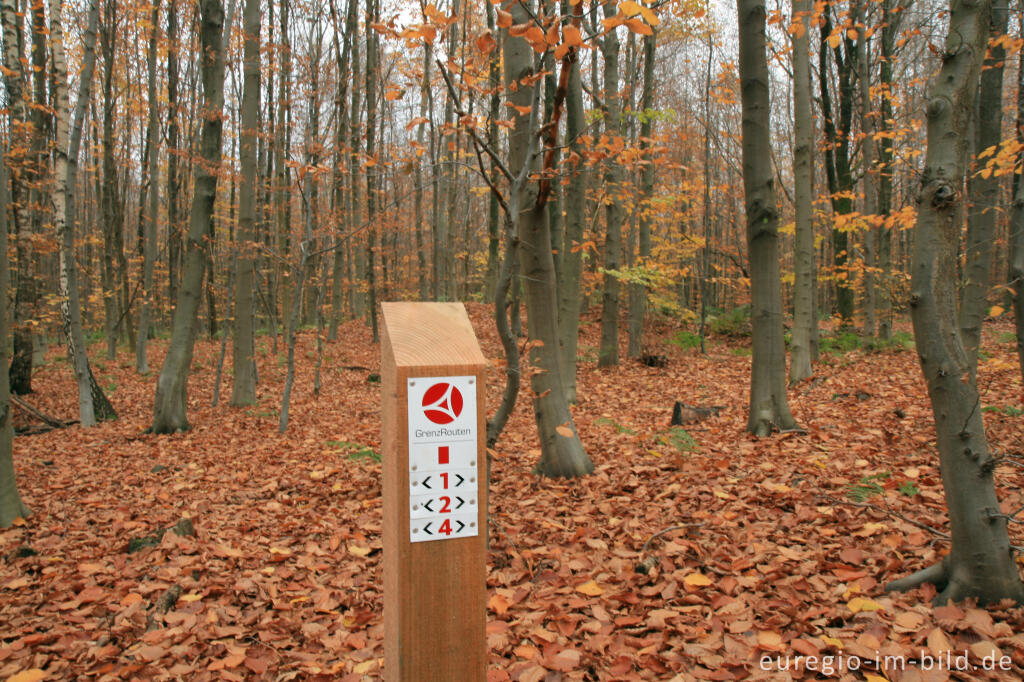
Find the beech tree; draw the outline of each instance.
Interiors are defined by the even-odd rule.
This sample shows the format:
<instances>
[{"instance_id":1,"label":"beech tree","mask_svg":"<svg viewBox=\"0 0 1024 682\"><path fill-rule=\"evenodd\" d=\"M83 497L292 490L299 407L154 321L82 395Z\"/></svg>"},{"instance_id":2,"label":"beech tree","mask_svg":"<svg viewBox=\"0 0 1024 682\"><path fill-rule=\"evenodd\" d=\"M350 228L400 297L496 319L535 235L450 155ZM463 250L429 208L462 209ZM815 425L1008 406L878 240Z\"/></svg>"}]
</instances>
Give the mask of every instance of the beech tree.
<instances>
[{"instance_id":1,"label":"beech tree","mask_svg":"<svg viewBox=\"0 0 1024 682\"><path fill-rule=\"evenodd\" d=\"M986 315L1001 190L1000 178L989 169L987 173L979 166L968 174L967 235L965 250L964 282L960 292L959 321L961 336L972 376L976 375L982 323ZM980 159L990 150L994 151L1002 139L1003 77L1006 53L1003 41L1008 23L1008 0L993 0L990 31L993 39L986 51L976 100L973 110L975 156Z\"/></svg>"},{"instance_id":2,"label":"beech tree","mask_svg":"<svg viewBox=\"0 0 1024 682\"><path fill-rule=\"evenodd\" d=\"M534 49L524 37L507 34L504 41L505 85L509 100L516 113L509 139L508 170L513 177L522 179L513 188L509 201L510 219L517 221L523 282L530 338L528 357L532 366L530 386L533 392L534 413L541 445L541 457L535 469L540 474L555 477L572 477L590 473L593 465L578 436L567 400L558 338L557 293L551 238L546 209L547 192L542 190L542 182L525 180L538 171L543 156L536 143L539 112L538 72L542 63L534 58ZM534 20L525 3L517 3L510 8L512 25L527 25ZM568 79L567 64L563 61L561 78ZM573 20L578 32L578 13ZM556 110L560 110L561 102L556 102ZM557 132L557 121L552 128Z\"/></svg>"},{"instance_id":3,"label":"beech tree","mask_svg":"<svg viewBox=\"0 0 1024 682\"><path fill-rule=\"evenodd\" d=\"M773 429L788 430L796 428L786 397L785 352L778 244L778 215L769 147L771 143L769 77L765 49L765 5L763 0L738 0L739 34L739 67L742 111L742 150L747 240L750 266L751 316L753 346L748 431L761 436L768 435Z\"/></svg>"},{"instance_id":4,"label":"beech tree","mask_svg":"<svg viewBox=\"0 0 1024 682\"><path fill-rule=\"evenodd\" d=\"M622 168L615 154L609 154L604 162L605 200L605 215L604 270L602 296L601 336L598 364L602 367L616 366L619 362L619 333L620 283L623 247L622 230L624 215L622 195L624 191ZM616 30L608 30L601 41L601 49L604 59L604 127L607 143L611 146L622 139L622 109L619 88L619 39ZM612 19L617 13L616 1L610 0L602 3L605 19Z\"/></svg>"},{"instance_id":5,"label":"beech tree","mask_svg":"<svg viewBox=\"0 0 1024 682\"><path fill-rule=\"evenodd\" d=\"M797 0L793 3L792 46L794 127L793 164L795 216L794 313L790 359L789 382L795 383L811 376L817 325L815 299L815 256L813 210L813 126L809 51L811 22L811 0Z\"/></svg>"},{"instance_id":6,"label":"beech tree","mask_svg":"<svg viewBox=\"0 0 1024 682\"><path fill-rule=\"evenodd\" d=\"M202 125L199 147L201 161L194 166L194 191L189 230L186 236L183 277L174 314L171 340L157 384L153 420L150 431L154 433L171 433L188 429L187 410L187 386L194 346L197 315L201 300L207 257L206 235L210 232L221 158L223 93L225 65L222 38L224 27L224 12L221 0L200 0L203 94Z\"/></svg>"},{"instance_id":7,"label":"beech tree","mask_svg":"<svg viewBox=\"0 0 1024 682\"><path fill-rule=\"evenodd\" d=\"M914 239L910 304L916 344L934 415L941 473L950 520L951 550L942 560L916 573L888 584L886 590L907 590L929 581L939 589L934 602L939 605L972 597L984 604L1007 598L1024 602L1024 589L1007 532L1007 516L1001 513L993 479L996 460L988 446L978 390L963 343L956 313L956 267L963 203L961 189L966 169L967 137L981 66L985 56L992 5L991 0L952 0L942 66L932 81L926 107L927 147L919 197L919 210Z\"/></svg>"},{"instance_id":8,"label":"beech tree","mask_svg":"<svg viewBox=\"0 0 1024 682\"><path fill-rule=\"evenodd\" d=\"M261 23L260 0L246 0L243 18L244 51L243 62L243 83L240 144L241 180L239 204L238 256L236 260L235 285L235 308L233 338L233 374L232 405L240 406L252 404L256 401L255 387L256 379L254 356L254 289L256 236L257 166L257 149L260 84L260 35Z\"/></svg>"}]
</instances>

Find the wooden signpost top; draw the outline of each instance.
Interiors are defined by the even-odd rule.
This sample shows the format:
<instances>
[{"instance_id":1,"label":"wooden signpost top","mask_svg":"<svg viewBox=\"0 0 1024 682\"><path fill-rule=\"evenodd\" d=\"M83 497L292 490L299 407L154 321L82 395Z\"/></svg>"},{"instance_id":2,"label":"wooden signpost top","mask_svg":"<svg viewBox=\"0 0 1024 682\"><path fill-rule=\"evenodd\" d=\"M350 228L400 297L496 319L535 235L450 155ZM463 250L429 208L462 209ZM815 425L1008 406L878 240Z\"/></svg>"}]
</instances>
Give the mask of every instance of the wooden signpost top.
<instances>
[{"instance_id":1,"label":"wooden signpost top","mask_svg":"<svg viewBox=\"0 0 1024 682\"><path fill-rule=\"evenodd\" d=\"M386 361L389 352L397 368L424 368L449 369L455 373L462 368L484 366L486 362L462 303L431 303L391 302L382 304L382 314L384 322L384 342L383 351Z\"/></svg>"},{"instance_id":2,"label":"wooden signpost top","mask_svg":"<svg viewBox=\"0 0 1024 682\"><path fill-rule=\"evenodd\" d=\"M384 679L393 682L479 682L486 679L486 578L485 525L487 505L484 392L485 360L462 303L382 303L383 539L385 650Z\"/></svg>"}]
</instances>

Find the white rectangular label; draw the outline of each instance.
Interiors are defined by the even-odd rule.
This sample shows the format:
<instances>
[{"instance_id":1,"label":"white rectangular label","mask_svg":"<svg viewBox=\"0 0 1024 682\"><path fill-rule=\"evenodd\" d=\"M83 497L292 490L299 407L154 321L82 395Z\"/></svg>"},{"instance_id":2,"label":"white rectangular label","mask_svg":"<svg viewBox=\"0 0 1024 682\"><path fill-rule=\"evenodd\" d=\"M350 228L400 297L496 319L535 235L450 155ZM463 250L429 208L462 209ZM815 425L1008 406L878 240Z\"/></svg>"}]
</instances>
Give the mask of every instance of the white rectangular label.
<instances>
[{"instance_id":1,"label":"white rectangular label","mask_svg":"<svg viewBox=\"0 0 1024 682\"><path fill-rule=\"evenodd\" d=\"M417 542L477 536L479 479L476 377L471 376L409 378L407 388L410 498L410 541Z\"/></svg>"}]
</instances>

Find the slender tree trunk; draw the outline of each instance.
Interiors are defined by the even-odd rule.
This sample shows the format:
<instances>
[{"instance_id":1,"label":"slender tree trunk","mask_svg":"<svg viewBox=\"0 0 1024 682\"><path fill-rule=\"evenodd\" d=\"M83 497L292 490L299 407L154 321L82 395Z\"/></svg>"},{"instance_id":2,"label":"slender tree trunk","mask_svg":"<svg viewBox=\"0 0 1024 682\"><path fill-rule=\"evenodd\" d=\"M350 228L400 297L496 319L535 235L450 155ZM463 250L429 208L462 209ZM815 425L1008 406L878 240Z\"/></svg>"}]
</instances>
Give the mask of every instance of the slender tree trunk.
<instances>
[{"instance_id":1,"label":"slender tree trunk","mask_svg":"<svg viewBox=\"0 0 1024 682\"><path fill-rule=\"evenodd\" d=\"M988 448L976 384L970 377L970 366L961 341L956 315L956 258L963 206L960 192L966 168L966 140L981 65L985 54L991 9L991 1L952 0L949 29L942 68L931 83L927 108L927 146L914 245L910 304L917 348L934 413L941 472L950 519L951 545L949 553L937 564L886 586L889 590L909 589L923 582L933 582L939 591L933 602L939 605L972 597L984 604L1007 598L1024 602L1024 590L1008 537L1006 517L1000 513L993 478L995 462Z\"/></svg>"},{"instance_id":2,"label":"slender tree trunk","mask_svg":"<svg viewBox=\"0 0 1024 682\"><path fill-rule=\"evenodd\" d=\"M877 326L876 265L876 242L873 222L877 213L877 179L875 133L876 118L871 96L871 59L870 38L866 34L857 41L857 51L861 132L863 136L862 145L863 187L863 212L866 224L863 233L863 248L864 260L863 277L864 335L870 338L875 336ZM862 22L867 12L866 7L858 5L853 16L854 23Z\"/></svg>"},{"instance_id":3,"label":"slender tree trunk","mask_svg":"<svg viewBox=\"0 0 1024 682\"><path fill-rule=\"evenodd\" d=\"M67 135L67 108L57 107L57 132L54 153L56 182L53 195L55 224L59 249L59 272L58 281L62 321L69 354L78 387L79 421L83 427L93 426L99 420L116 418L116 413L94 377L89 363L82 319L74 245L75 205L78 156L87 103L90 96L96 58L95 47L99 17L99 0L94 0L90 6L88 23L84 36L83 64L73 124L70 131L70 142ZM66 61L62 55L63 73L54 73L57 91L62 87L66 88ZM65 128L62 132L62 116Z\"/></svg>"},{"instance_id":4,"label":"slender tree trunk","mask_svg":"<svg viewBox=\"0 0 1024 682\"><path fill-rule=\"evenodd\" d=\"M110 361L116 357L120 311L118 306L119 298L116 287L117 275L116 271L118 234L122 227L118 218L117 177L114 162L114 138L113 121L116 104L113 85L117 9L116 0L107 0L100 32L100 39L104 62L103 77L102 158L102 175L101 196L104 246L102 260L102 281L105 321L104 329L107 347L107 357Z\"/></svg>"},{"instance_id":5,"label":"slender tree trunk","mask_svg":"<svg viewBox=\"0 0 1024 682\"><path fill-rule=\"evenodd\" d=\"M179 78L178 59L178 35L177 0L168 0L167 38L169 46L167 60L168 125L167 196L168 301L172 306L177 304L180 275L180 266L183 254L183 233L179 218L180 180L178 169L178 156L180 152L180 129L178 121L178 82Z\"/></svg>"},{"instance_id":6,"label":"slender tree trunk","mask_svg":"<svg viewBox=\"0 0 1024 682\"><path fill-rule=\"evenodd\" d=\"M633 267L646 270L651 253L651 230L653 209L655 160L651 153L652 126L653 122L656 33L643 37L644 54L643 89L641 100L641 123L639 144L644 164L641 168L639 206L640 216L637 229L638 258ZM645 314L647 303L647 286L639 282L631 282L629 289L630 302L629 309L629 334L628 357L637 358L643 354L643 334Z\"/></svg>"},{"instance_id":7,"label":"slender tree trunk","mask_svg":"<svg viewBox=\"0 0 1024 682\"><path fill-rule=\"evenodd\" d=\"M488 197L488 221L487 226L488 242L485 281L485 300L496 300L502 258L500 252L500 208L498 199L492 192ZM489 56L489 86L492 90L488 100L488 111L487 142L491 149L498 149L499 142L497 121L500 107L500 73L501 51L496 45ZM492 34L496 31L496 17L493 3L485 3L486 18L488 29ZM490 173L492 183L498 183L499 177L495 162L491 158ZM566 254L563 247L563 259ZM507 307L504 302L501 308Z\"/></svg>"},{"instance_id":8,"label":"slender tree trunk","mask_svg":"<svg viewBox=\"0 0 1024 682\"><path fill-rule=\"evenodd\" d=\"M556 285L549 226L538 183L527 180L531 171L537 172L536 125L539 109L535 84L525 87L523 79L533 77L539 65L534 65L531 46L522 37L506 37L504 51L506 88L513 83L520 83L509 97L513 105L531 113L516 115L509 143L509 170L518 179L510 198L510 215L519 222L523 280L530 334L529 353L534 411L541 447L541 457L535 469L538 474L554 477L573 477L593 472L593 465L582 446L566 399L558 334ZM515 23L527 23L527 8L521 4L510 8Z\"/></svg>"},{"instance_id":9,"label":"slender tree trunk","mask_svg":"<svg viewBox=\"0 0 1024 682\"><path fill-rule=\"evenodd\" d=\"M624 191L622 169L618 159L613 155L605 160L606 206L606 230L604 250L604 264L601 327L601 337L598 362L599 368L619 365L618 333L620 294L620 269L622 265L622 234L623 214L622 195ZM615 31L609 31L602 40L601 47L604 58L605 130L611 144L615 138L622 138L621 112L619 90L619 48L618 37ZM611 19L618 11L616 2L604 2L603 6L605 16Z\"/></svg>"},{"instance_id":10,"label":"slender tree trunk","mask_svg":"<svg viewBox=\"0 0 1024 682\"><path fill-rule=\"evenodd\" d=\"M363 192L361 181L364 175L361 166L361 132L360 121L362 106L362 89L364 80L357 75L361 73L359 40L353 35L352 66L352 90L348 131L349 137L348 172L350 205L347 213L348 233L353 234L362 224L362 204L361 199ZM354 316L361 316L365 309L365 298L361 290L362 278L365 273L365 249L360 248L360 239L352 238L347 241L350 262L354 274L348 278L350 285L350 307ZM349 2L349 21L358 27L358 2Z\"/></svg>"},{"instance_id":11,"label":"slender tree trunk","mask_svg":"<svg viewBox=\"0 0 1024 682\"><path fill-rule=\"evenodd\" d=\"M802 29L793 34L793 76L794 144L793 157L795 220L795 252L794 315L792 334L789 381L794 384L812 375L812 328L817 324L814 306L814 291L816 282L813 212L813 121L811 101L811 82L809 48L810 43L809 34L812 24L810 0L796 0L793 5L794 21L801 22Z\"/></svg>"},{"instance_id":12,"label":"slender tree trunk","mask_svg":"<svg viewBox=\"0 0 1024 682\"><path fill-rule=\"evenodd\" d=\"M157 385L153 421L150 430L155 433L170 433L188 429L187 411L187 385L194 345L197 316L202 294L206 256L205 237L209 234L217 188L218 172L221 163L223 92L225 61L221 40L224 16L221 0L200 0L201 21L203 100L200 148L201 161L194 166L194 196L185 252L184 274L178 302L175 309L171 340Z\"/></svg>"},{"instance_id":13,"label":"slender tree trunk","mask_svg":"<svg viewBox=\"0 0 1024 682\"><path fill-rule=\"evenodd\" d=\"M742 158L751 289L751 313L753 352L748 431L760 436L768 435L772 429L789 430L797 428L787 403L785 373L785 350L782 320L781 282L778 256L778 215L770 156L771 143L769 77L765 52L765 0L738 0L739 30L739 67L742 104Z\"/></svg>"},{"instance_id":14,"label":"slender tree trunk","mask_svg":"<svg viewBox=\"0 0 1024 682\"><path fill-rule=\"evenodd\" d=\"M561 342L561 363L566 400L570 402L576 402L576 373L581 304L581 287L584 232L587 211L586 198L588 172L583 169L584 144L580 139L586 127L582 93L582 84L579 60L577 54L573 56L566 97L566 134L570 151L570 173L565 192L566 217L562 259L561 278L557 286L559 301L558 318L559 338Z\"/></svg>"},{"instance_id":15,"label":"slender tree trunk","mask_svg":"<svg viewBox=\"0 0 1024 682\"><path fill-rule=\"evenodd\" d=\"M139 321L136 351L136 368L139 373L149 372L147 350L150 323L150 308L152 304L154 267L156 255L156 243L157 213L159 206L159 105L157 98L157 48L159 33L159 14L160 0L153 0L151 24L151 34L147 61L149 114L146 142L149 157L148 162L149 208L145 220L143 254L143 283L142 300L139 307Z\"/></svg>"},{"instance_id":16,"label":"slender tree trunk","mask_svg":"<svg viewBox=\"0 0 1024 682\"><path fill-rule=\"evenodd\" d=\"M275 142L275 168L277 173L275 198L277 246L278 256L275 262L272 295L276 314L279 300L282 319L290 313L288 272L280 264L291 262L291 219L290 172L286 161L289 157L290 100L292 58L289 33L291 0L282 0L280 7L280 43L279 47L281 62L277 103L278 115Z\"/></svg>"},{"instance_id":17,"label":"slender tree trunk","mask_svg":"<svg viewBox=\"0 0 1024 682\"><path fill-rule=\"evenodd\" d=\"M376 215L378 190L381 166L376 164L366 172L367 220L368 225L366 258L367 264L368 308L367 312L372 332L373 343L377 343L379 339L377 304L377 295L374 250L377 237ZM373 160L376 154L376 124L377 104L376 87L378 76L378 35L376 31L367 32L365 77L366 81L366 105L367 109L366 128L366 155ZM379 4L374 0L369 0L369 21L374 22L379 19Z\"/></svg>"},{"instance_id":18,"label":"slender tree trunk","mask_svg":"<svg viewBox=\"0 0 1024 682\"><path fill-rule=\"evenodd\" d=\"M971 169L967 181L968 203L967 238L964 271L965 279L960 293L959 326L972 377L976 376L982 324L987 312L987 299L992 267L997 218L1000 200L1000 177L982 172L986 161L979 159L976 168ZM980 78L977 100L974 109L975 153L980 156L987 149L996 147L1001 143L1003 74L1006 52L1002 42L989 44ZM990 31L993 38L1000 38L1005 35L1008 23L1008 0L993 0Z\"/></svg>"},{"instance_id":19,"label":"slender tree trunk","mask_svg":"<svg viewBox=\"0 0 1024 682\"><path fill-rule=\"evenodd\" d=\"M430 78L433 55L431 43L425 41L423 47L424 51L423 64L424 71L420 91L420 101L419 122L417 126L417 156L415 161L414 186L414 205L415 239L417 254L417 275L419 299L423 301L429 300L429 270L424 232L424 195L422 162L419 154L423 147L424 135L430 97ZM487 4L488 12L493 13L493 7Z\"/></svg>"},{"instance_id":20,"label":"slender tree trunk","mask_svg":"<svg viewBox=\"0 0 1024 682\"><path fill-rule=\"evenodd\" d=\"M892 208L893 174L893 145L888 142L894 114L892 105L894 94L893 64L903 11L899 11L898 0L883 0L883 23L881 43L881 58L879 79L881 87L881 107L877 125L879 139L887 141L878 147L878 212L885 222L877 229L878 263L880 275L880 288L879 337L884 340L891 338L893 313L892 300L893 289L892 272L892 243L893 235L891 214Z\"/></svg>"},{"instance_id":21,"label":"slender tree trunk","mask_svg":"<svg viewBox=\"0 0 1024 682\"><path fill-rule=\"evenodd\" d=\"M711 267L711 241L712 219L711 182L711 88L712 64L714 52L714 39L708 34L708 57L706 62L703 113L704 117L703 136L703 211L702 222L703 242L700 258L700 306L698 334L701 354L707 354L706 339L708 308L708 300L713 294L710 287ZM689 308L689 299L682 301L682 307Z\"/></svg>"},{"instance_id":22,"label":"slender tree trunk","mask_svg":"<svg viewBox=\"0 0 1024 682\"><path fill-rule=\"evenodd\" d=\"M336 101L336 130L335 141L337 160L336 166L340 166L344 157L345 140L348 118L348 82L350 78L349 62L355 29L352 12L348 12L343 34L343 48L339 47L338 34L341 32L335 6L332 0L330 6L333 25L335 55L339 74L339 83ZM331 303L331 315L328 331L328 341L333 341L337 339L339 325L343 312L343 288L346 239L342 239L340 235L335 240L332 276ZM335 204L339 212L338 225L344 224L340 218L347 207L345 181L342 173L336 168L334 195ZM349 0L350 4L357 0Z\"/></svg>"},{"instance_id":23,"label":"slender tree trunk","mask_svg":"<svg viewBox=\"0 0 1024 682\"><path fill-rule=\"evenodd\" d=\"M259 0L246 0L243 12L243 89L241 107L240 162L241 170L241 185L239 191L239 228L237 238L237 257L235 265L235 306L233 338L233 382L231 404L235 406L251 405L256 401L254 346L254 288L256 233L257 148L259 103L261 87L260 78L261 14Z\"/></svg>"},{"instance_id":24,"label":"slender tree trunk","mask_svg":"<svg viewBox=\"0 0 1024 682\"><path fill-rule=\"evenodd\" d=\"M832 8L829 4L823 11L824 22L820 31L819 80L825 142L825 166L830 198L836 225L832 228L833 261L835 284L835 305L841 326L846 327L851 324L854 312L854 297L851 279L851 254L850 233L839 222L853 212L854 180L850 158L853 106L855 94L853 79L855 42L845 32L841 41L845 51L839 47L831 48L828 39L832 31ZM834 112L829 84L830 72L830 49L837 69L837 100Z\"/></svg>"}]
</instances>

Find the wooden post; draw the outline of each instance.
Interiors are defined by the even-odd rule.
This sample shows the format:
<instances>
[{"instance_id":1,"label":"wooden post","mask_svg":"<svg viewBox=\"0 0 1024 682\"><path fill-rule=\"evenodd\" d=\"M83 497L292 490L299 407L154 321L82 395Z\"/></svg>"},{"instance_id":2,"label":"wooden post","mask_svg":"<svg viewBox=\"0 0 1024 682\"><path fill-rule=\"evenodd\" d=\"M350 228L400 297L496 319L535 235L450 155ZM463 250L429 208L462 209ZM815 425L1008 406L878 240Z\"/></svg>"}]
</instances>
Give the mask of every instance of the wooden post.
<instances>
[{"instance_id":1,"label":"wooden post","mask_svg":"<svg viewBox=\"0 0 1024 682\"><path fill-rule=\"evenodd\" d=\"M383 537L385 652L384 679L393 682L480 682L486 679L486 571L485 528L487 507L484 390L485 361L462 303L382 303Z\"/></svg>"}]
</instances>

